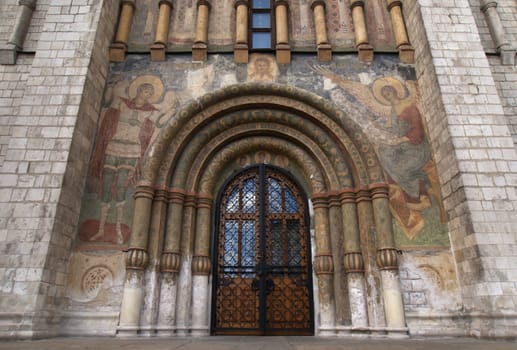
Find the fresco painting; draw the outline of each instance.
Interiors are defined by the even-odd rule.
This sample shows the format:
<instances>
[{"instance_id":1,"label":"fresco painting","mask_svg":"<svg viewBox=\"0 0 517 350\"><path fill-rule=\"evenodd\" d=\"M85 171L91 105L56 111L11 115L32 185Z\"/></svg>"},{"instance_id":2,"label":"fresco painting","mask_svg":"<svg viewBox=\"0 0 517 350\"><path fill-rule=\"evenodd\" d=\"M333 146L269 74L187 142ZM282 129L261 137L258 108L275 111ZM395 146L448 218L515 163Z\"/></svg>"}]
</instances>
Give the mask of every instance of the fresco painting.
<instances>
[{"instance_id":1,"label":"fresco painting","mask_svg":"<svg viewBox=\"0 0 517 350\"><path fill-rule=\"evenodd\" d=\"M217 57L202 65L192 64L188 55L178 55L159 65L150 66L144 55L133 57L122 64L114 65L105 94L105 106L101 113L101 120L90 164L88 181L82 207L78 237L80 244L92 246L106 245L119 246L126 244L130 235L134 201L132 197L139 174L142 157L165 123L174 118L175 111L191 100L229 84L255 81L291 84L291 79L296 79L296 85L330 100L341 109L361 127L374 147L385 173L385 177L389 184L390 203L397 245L401 247L444 247L449 245L445 216L436 168L430 153L430 148L418 106L419 96L413 69L401 68L391 56L379 56L367 69L352 56L343 56L326 65L318 64L315 58L295 58L290 66L278 66L272 54L252 54L248 65L233 64L231 55ZM259 153L246 159L245 163L272 162L266 154ZM288 158L274 157L282 164L288 162Z\"/></svg>"},{"instance_id":2,"label":"fresco painting","mask_svg":"<svg viewBox=\"0 0 517 350\"><path fill-rule=\"evenodd\" d=\"M140 173L141 159L155 135L155 130L161 128L170 118L178 103L175 92L164 92L164 85L159 76L151 75L142 75L130 81L123 79L109 86L105 94L105 99L109 101L103 112L99 130L90 163L86 190L88 199L82 212L82 221L79 230L79 237L82 241L93 242L103 242L121 244L128 242L130 231L130 216L132 212L132 194ZM98 209L96 214L88 213L93 203Z\"/></svg>"}]
</instances>

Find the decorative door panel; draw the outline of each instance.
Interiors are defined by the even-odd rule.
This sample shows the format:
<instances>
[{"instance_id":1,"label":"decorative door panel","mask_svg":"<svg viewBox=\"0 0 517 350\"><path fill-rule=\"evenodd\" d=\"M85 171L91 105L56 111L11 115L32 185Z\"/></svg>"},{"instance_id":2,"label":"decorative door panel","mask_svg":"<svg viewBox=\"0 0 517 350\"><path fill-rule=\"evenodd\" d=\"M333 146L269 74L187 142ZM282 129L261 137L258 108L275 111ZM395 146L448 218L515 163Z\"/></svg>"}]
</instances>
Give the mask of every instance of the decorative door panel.
<instances>
[{"instance_id":1,"label":"decorative door panel","mask_svg":"<svg viewBox=\"0 0 517 350\"><path fill-rule=\"evenodd\" d=\"M215 265L212 327L214 334L262 334L266 335L281 334L313 334L312 278L311 273L307 220L307 207L305 198L299 186L286 175L275 169L263 165L246 170L239 174L226 186L219 202L217 246Z\"/></svg>"}]
</instances>

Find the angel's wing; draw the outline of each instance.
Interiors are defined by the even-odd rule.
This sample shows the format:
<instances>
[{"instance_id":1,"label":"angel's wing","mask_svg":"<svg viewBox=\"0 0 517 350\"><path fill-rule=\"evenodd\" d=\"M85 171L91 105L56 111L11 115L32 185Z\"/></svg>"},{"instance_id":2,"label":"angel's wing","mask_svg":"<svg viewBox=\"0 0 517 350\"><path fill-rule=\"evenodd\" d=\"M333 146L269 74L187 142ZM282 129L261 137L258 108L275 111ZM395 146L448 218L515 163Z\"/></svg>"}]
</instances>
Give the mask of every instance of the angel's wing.
<instances>
[{"instance_id":1,"label":"angel's wing","mask_svg":"<svg viewBox=\"0 0 517 350\"><path fill-rule=\"evenodd\" d=\"M391 106L384 105L378 102L373 95L371 89L367 86L355 81L343 77L335 73L324 67L315 64L311 69L327 78L353 96L375 114L379 116L389 116L391 113Z\"/></svg>"}]
</instances>

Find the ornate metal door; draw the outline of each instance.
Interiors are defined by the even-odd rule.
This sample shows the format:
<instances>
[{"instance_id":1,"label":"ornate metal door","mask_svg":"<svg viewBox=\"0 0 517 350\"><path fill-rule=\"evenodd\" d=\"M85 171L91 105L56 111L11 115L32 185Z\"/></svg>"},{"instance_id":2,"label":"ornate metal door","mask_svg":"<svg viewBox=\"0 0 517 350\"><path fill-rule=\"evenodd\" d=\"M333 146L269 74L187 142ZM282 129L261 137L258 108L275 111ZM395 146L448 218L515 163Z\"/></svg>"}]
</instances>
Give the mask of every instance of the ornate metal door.
<instances>
[{"instance_id":1,"label":"ornate metal door","mask_svg":"<svg viewBox=\"0 0 517 350\"><path fill-rule=\"evenodd\" d=\"M244 171L235 177L225 188L219 202L215 263L212 323L212 329L214 334L258 334L271 335L280 334L313 335L313 329L312 275L311 275L307 204L301 188L282 172L271 167L262 165Z\"/></svg>"}]
</instances>

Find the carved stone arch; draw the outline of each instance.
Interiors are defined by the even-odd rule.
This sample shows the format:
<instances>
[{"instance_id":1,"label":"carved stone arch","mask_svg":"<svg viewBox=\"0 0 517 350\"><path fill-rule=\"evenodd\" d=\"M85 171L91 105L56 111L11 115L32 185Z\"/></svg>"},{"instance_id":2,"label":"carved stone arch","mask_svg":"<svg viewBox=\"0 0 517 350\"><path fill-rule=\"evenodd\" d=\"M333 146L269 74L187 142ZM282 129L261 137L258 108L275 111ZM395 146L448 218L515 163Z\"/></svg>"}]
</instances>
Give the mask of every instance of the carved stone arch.
<instances>
[{"instance_id":1,"label":"carved stone arch","mask_svg":"<svg viewBox=\"0 0 517 350\"><path fill-rule=\"evenodd\" d=\"M211 271L210 240L212 233L213 201L219 176L240 156L261 148L284 154L302 170L304 183L310 184L310 194L314 209L315 251L313 266L318 279L319 334L336 334L335 294L341 287L334 284L336 271L346 274L350 312L349 323L356 328L384 326L378 322L369 322L368 314L385 315L385 327L403 331L405 323L397 271L398 265L391 225L391 216L388 203L388 188L375 152L360 127L329 101L298 88L276 84L246 83L227 87L187 103L162 130L144 157L141 179L136 187L133 230L127 255L127 275L120 319L120 329L138 329L140 322L140 307L147 289L142 274L150 261L161 261L162 279L156 282L164 293L178 293L177 305L184 309L176 310L161 308L157 316L159 323L174 319L175 325L191 334L208 334L209 276ZM367 267L380 272L382 288L384 310L367 311L363 253L373 250L378 265ZM164 232L152 235L163 240L163 249L148 254L150 221L167 223ZM377 247L365 249L360 242L360 235L373 235ZM159 295L155 293L150 296L152 304L160 304ZM159 198L160 203L168 202L167 207L153 205ZM363 229L372 226L370 222L374 223L375 231Z\"/></svg>"}]
</instances>

